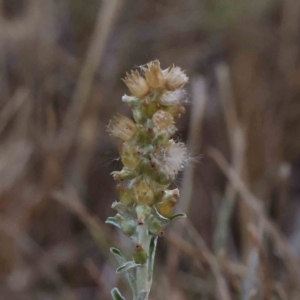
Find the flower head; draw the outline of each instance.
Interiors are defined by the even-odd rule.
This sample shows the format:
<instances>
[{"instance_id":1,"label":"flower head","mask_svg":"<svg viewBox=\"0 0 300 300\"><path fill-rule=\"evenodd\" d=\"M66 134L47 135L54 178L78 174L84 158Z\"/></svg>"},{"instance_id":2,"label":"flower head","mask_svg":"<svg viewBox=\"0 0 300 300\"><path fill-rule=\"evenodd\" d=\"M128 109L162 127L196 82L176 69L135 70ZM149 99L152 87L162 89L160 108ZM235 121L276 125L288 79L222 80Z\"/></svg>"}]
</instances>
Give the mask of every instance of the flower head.
<instances>
[{"instance_id":1,"label":"flower head","mask_svg":"<svg viewBox=\"0 0 300 300\"><path fill-rule=\"evenodd\" d=\"M137 149L133 146L128 144L129 143L124 143L123 146L121 156L122 161L124 166L129 169L134 169L139 165L140 161L140 157L136 150Z\"/></svg>"},{"instance_id":2,"label":"flower head","mask_svg":"<svg viewBox=\"0 0 300 300\"><path fill-rule=\"evenodd\" d=\"M180 67L176 67L174 66L172 67L167 69L163 71L166 79L166 88L171 91L180 88L188 82L188 78L184 72L182 71Z\"/></svg>"},{"instance_id":3,"label":"flower head","mask_svg":"<svg viewBox=\"0 0 300 300\"><path fill-rule=\"evenodd\" d=\"M145 76L147 82L151 88L159 88L164 87L166 80L164 75L160 67L160 62L157 60L154 61L149 63L148 63L146 68L144 68Z\"/></svg>"},{"instance_id":4,"label":"flower head","mask_svg":"<svg viewBox=\"0 0 300 300\"><path fill-rule=\"evenodd\" d=\"M177 202L175 198L172 198L158 204L157 207L158 212L163 216L169 218L173 215L173 210L176 203Z\"/></svg>"},{"instance_id":5,"label":"flower head","mask_svg":"<svg viewBox=\"0 0 300 300\"><path fill-rule=\"evenodd\" d=\"M187 153L185 145L182 143L177 143L173 141L175 140L171 140L166 143L157 149L151 156L152 161L156 164L160 172L170 179L174 179L178 172L182 170L185 165L187 161Z\"/></svg>"},{"instance_id":6,"label":"flower head","mask_svg":"<svg viewBox=\"0 0 300 300\"><path fill-rule=\"evenodd\" d=\"M134 195L132 191L127 185L122 182L121 183L117 185L117 189L119 192L120 197L120 201L125 205L129 206L133 204L134 202Z\"/></svg>"},{"instance_id":7,"label":"flower head","mask_svg":"<svg viewBox=\"0 0 300 300\"><path fill-rule=\"evenodd\" d=\"M136 126L134 122L130 119L122 115L116 115L113 120L110 120L108 127L108 131L111 135L119 138L124 141L128 141L132 139L136 132Z\"/></svg>"},{"instance_id":8,"label":"flower head","mask_svg":"<svg viewBox=\"0 0 300 300\"><path fill-rule=\"evenodd\" d=\"M136 203L139 205L152 205L154 201L154 193L150 185L144 180L142 180L134 187L134 191L136 199Z\"/></svg>"},{"instance_id":9,"label":"flower head","mask_svg":"<svg viewBox=\"0 0 300 300\"><path fill-rule=\"evenodd\" d=\"M181 89L178 89L174 91L167 91L164 93L163 94L159 100L159 103L166 106L175 106L180 105L184 102L186 98L186 94L185 90Z\"/></svg>"},{"instance_id":10,"label":"flower head","mask_svg":"<svg viewBox=\"0 0 300 300\"><path fill-rule=\"evenodd\" d=\"M127 86L132 94L133 95L138 98L140 98L148 94L150 90L150 88L147 82L140 74L136 69L135 71L131 71L131 74L127 73L125 79L123 79L124 82Z\"/></svg>"},{"instance_id":11,"label":"flower head","mask_svg":"<svg viewBox=\"0 0 300 300\"><path fill-rule=\"evenodd\" d=\"M174 119L170 113L166 111L162 110L159 110L153 115L152 120L153 122L155 127L154 128L154 132L157 133L161 133L166 132L170 134L171 135L175 133L176 132L176 128L174 125Z\"/></svg>"}]
</instances>

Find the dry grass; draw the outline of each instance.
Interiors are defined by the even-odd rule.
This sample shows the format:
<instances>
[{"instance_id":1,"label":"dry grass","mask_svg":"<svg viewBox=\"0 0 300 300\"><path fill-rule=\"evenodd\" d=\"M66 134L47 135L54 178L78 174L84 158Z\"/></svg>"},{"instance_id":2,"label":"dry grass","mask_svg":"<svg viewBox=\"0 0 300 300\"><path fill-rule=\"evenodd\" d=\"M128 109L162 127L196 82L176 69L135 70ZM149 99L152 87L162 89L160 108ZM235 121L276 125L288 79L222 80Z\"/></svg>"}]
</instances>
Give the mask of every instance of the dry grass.
<instances>
[{"instance_id":1,"label":"dry grass","mask_svg":"<svg viewBox=\"0 0 300 300\"><path fill-rule=\"evenodd\" d=\"M108 121L116 111L129 114L120 100L125 90L121 80L126 70L156 58L160 59L163 67L174 63L183 67L191 79L190 88L190 105L181 120L179 138L187 143L192 157L201 157L200 162L193 158L178 184L182 186L180 209L188 213L190 221L178 223L159 242L152 299L198 299L286 299L297 300L300 296L299 240L300 200L299 166L300 148L300 106L299 29L300 2L295 0L243 1L238 5L233 0L217 1L142 0L133 4L120 0L106 1L0 0L0 7L0 225L0 299L24 300L31 299L109 299L109 290L119 279L114 273L114 262L107 251L110 246L123 243L129 257L131 252L126 240L103 223L110 213L110 204L116 197L113 181L108 174L118 168L117 147L105 132ZM120 286L126 295L126 285L121 281Z\"/></svg>"}]
</instances>

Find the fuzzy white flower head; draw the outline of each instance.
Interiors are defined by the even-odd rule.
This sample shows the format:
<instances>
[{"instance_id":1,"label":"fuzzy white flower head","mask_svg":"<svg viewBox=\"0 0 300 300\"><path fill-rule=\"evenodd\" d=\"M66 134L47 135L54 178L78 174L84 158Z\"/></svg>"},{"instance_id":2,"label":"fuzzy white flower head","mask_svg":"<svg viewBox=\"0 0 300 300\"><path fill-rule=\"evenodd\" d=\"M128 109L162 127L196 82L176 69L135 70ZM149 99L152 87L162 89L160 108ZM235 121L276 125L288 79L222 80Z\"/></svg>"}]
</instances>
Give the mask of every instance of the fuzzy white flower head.
<instances>
[{"instance_id":1,"label":"fuzzy white flower head","mask_svg":"<svg viewBox=\"0 0 300 300\"><path fill-rule=\"evenodd\" d=\"M145 76L147 82L151 88L161 88L165 86L166 79L160 67L160 62L157 60L154 61L149 63L148 63L146 67L144 68L143 68Z\"/></svg>"},{"instance_id":2,"label":"fuzzy white flower head","mask_svg":"<svg viewBox=\"0 0 300 300\"><path fill-rule=\"evenodd\" d=\"M130 119L126 117L121 115L116 115L112 121L111 119L108 125L108 131L111 135L119 138L124 141L128 141L132 139L136 132L136 127L134 122Z\"/></svg>"},{"instance_id":3,"label":"fuzzy white flower head","mask_svg":"<svg viewBox=\"0 0 300 300\"><path fill-rule=\"evenodd\" d=\"M126 95L125 93L122 97L122 101L126 103L131 103L129 102L135 99L135 97Z\"/></svg>"},{"instance_id":4,"label":"fuzzy white flower head","mask_svg":"<svg viewBox=\"0 0 300 300\"><path fill-rule=\"evenodd\" d=\"M159 100L158 100L160 104L167 106L171 106L180 105L185 101L186 97L186 91L182 89L178 89L174 91L167 91L161 96Z\"/></svg>"},{"instance_id":5,"label":"fuzzy white flower head","mask_svg":"<svg viewBox=\"0 0 300 300\"><path fill-rule=\"evenodd\" d=\"M187 83L189 79L188 78L184 72L182 71L180 67L176 67L174 66L172 67L167 69L162 72L164 73L166 80L166 88L169 90L175 90L179 88L180 88Z\"/></svg>"},{"instance_id":6,"label":"fuzzy white flower head","mask_svg":"<svg viewBox=\"0 0 300 300\"><path fill-rule=\"evenodd\" d=\"M135 71L131 71L131 74L127 73L125 79L123 79L124 83L125 83L134 97L140 98L148 94L150 90L150 88L147 82L140 74L137 70Z\"/></svg>"},{"instance_id":7,"label":"fuzzy white flower head","mask_svg":"<svg viewBox=\"0 0 300 300\"><path fill-rule=\"evenodd\" d=\"M170 179L174 180L179 171L181 171L185 165L187 161L187 149L183 143L177 143L173 141L175 140L170 140L165 144L158 148L151 156L152 161L154 162L160 172L166 176Z\"/></svg>"},{"instance_id":8,"label":"fuzzy white flower head","mask_svg":"<svg viewBox=\"0 0 300 300\"><path fill-rule=\"evenodd\" d=\"M171 134L169 135L173 135L176 131L176 128L174 124L174 119L170 113L163 110L159 110L153 115L152 119L154 126L154 132L157 133L161 133L165 132Z\"/></svg>"}]
</instances>

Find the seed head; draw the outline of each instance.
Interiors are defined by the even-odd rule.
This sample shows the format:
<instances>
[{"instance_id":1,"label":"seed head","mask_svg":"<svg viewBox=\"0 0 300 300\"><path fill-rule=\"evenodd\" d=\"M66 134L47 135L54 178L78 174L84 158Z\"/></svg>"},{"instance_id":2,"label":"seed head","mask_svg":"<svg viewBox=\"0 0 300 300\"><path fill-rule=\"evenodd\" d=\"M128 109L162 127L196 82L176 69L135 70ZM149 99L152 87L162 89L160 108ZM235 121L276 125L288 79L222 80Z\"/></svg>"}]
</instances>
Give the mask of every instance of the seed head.
<instances>
[{"instance_id":1,"label":"seed head","mask_svg":"<svg viewBox=\"0 0 300 300\"><path fill-rule=\"evenodd\" d=\"M172 91L182 87L184 85L188 82L188 78L184 72L182 71L180 67L176 67L174 66L163 71L166 79L166 87L167 89Z\"/></svg>"},{"instance_id":2,"label":"seed head","mask_svg":"<svg viewBox=\"0 0 300 300\"><path fill-rule=\"evenodd\" d=\"M135 71L131 71L131 74L127 73L126 72L126 76L123 80L125 84L126 84L133 96L140 98L147 95L149 93L150 89L150 88L147 82L140 74L136 69Z\"/></svg>"},{"instance_id":3,"label":"seed head","mask_svg":"<svg viewBox=\"0 0 300 300\"><path fill-rule=\"evenodd\" d=\"M148 84L151 88L161 88L165 86L166 79L160 67L160 62L157 60L154 61L149 63L148 63L146 68L144 68L145 76L146 80Z\"/></svg>"},{"instance_id":4,"label":"seed head","mask_svg":"<svg viewBox=\"0 0 300 300\"><path fill-rule=\"evenodd\" d=\"M132 139L134 136L136 132L136 127L134 122L130 119L126 117L121 115L117 115L113 120L110 120L108 127L108 131L111 135L119 138L124 141L128 141Z\"/></svg>"},{"instance_id":5,"label":"seed head","mask_svg":"<svg viewBox=\"0 0 300 300\"><path fill-rule=\"evenodd\" d=\"M174 125L174 120L171 114L170 113L163 110L159 110L153 115L152 119L154 126L154 132L157 133L161 133L166 132L172 135L176 132L176 128Z\"/></svg>"},{"instance_id":6,"label":"seed head","mask_svg":"<svg viewBox=\"0 0 300 300\"><path fill-rule=\"evenodd\" d=\"M173 141L175 140L170 140L164 144L154 152L151 156L152 161L156 164L159 171L170 179L174 180L178 172L182 170L187 161L187 153L185 145L182 143L177 143Z\"/></svg>"},{"instance_id":7,"label":"seed head","mask_svg":"<svg viewBox=\"0 0 300 300\"><path fill-rule=\"evenodd\" d=\"M172 106L183 105L181 104L185 101L186 95L186 94L185 90L181 89L178 89L174 91L167 91L163 94L159 100L159 103L166 106Z\"/></svg>"}]
</instances>

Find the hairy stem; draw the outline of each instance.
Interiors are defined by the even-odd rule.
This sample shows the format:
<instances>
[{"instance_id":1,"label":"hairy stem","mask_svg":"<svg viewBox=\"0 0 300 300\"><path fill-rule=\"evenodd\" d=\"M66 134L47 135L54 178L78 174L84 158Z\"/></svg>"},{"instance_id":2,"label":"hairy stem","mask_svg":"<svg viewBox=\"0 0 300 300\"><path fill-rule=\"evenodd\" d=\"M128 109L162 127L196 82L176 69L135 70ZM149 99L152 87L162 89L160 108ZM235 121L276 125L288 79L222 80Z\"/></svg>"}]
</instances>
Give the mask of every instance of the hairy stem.
<instances>
[{"instance_id":1,"label":"hairy stem","mask_svg":"<svg viewBox=\"0 0 300 300\"><path fill-rule=\"evenodd\" d=\"M148 258L146 262L139 267L137 269L136 279L137 281L137 290L139 294L142 290L147 291L147 296L143 299L147 300L148 298L151 287L152 281L152 277L153 267L150 266L149 262L151 253L149 253L150 247L151 237L148 233L148 229L146 224L138 226L137 230L138 234L138 241L139 243L147 253L149 257Z\"/></svg>"}]
</instances>

